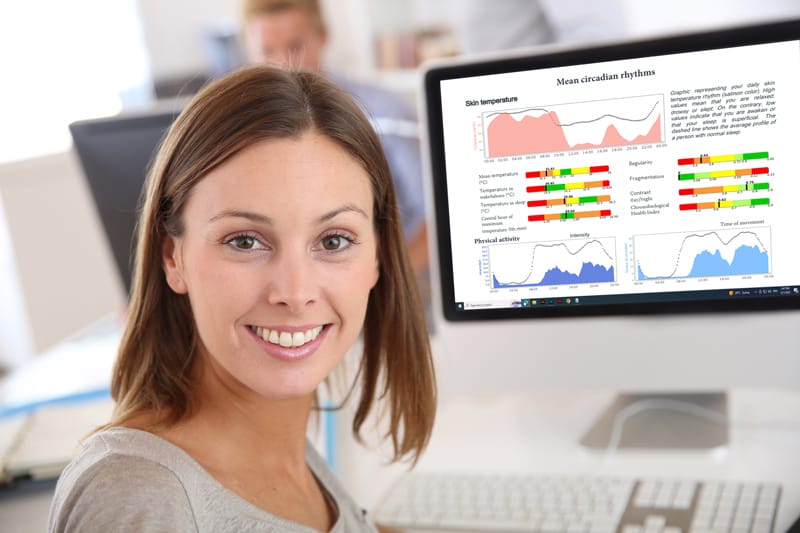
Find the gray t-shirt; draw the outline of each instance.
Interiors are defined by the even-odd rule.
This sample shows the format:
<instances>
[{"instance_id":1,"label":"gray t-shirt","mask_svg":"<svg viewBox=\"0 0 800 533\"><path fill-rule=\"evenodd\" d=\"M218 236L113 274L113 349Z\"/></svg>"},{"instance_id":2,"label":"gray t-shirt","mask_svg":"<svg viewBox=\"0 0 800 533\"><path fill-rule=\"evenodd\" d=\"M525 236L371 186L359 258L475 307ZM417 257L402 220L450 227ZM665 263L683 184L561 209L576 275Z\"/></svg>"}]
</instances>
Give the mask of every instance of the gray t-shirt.
<instances>
[{"instance_id":1,"label":"gray t-shirt","mask_svg":"<svg viewBox=\"0 0 800 533\"><path fill-rule=\"evenodd\" d=\"M84 532L103 531L128 532L265 532L314 533L313 528L275 516L257 507L223 486L183 450L163 439L145 431L116 427L95 434L84 444L76 457L64 471L58 481L50 512L49 532ZM363 532L375 533L376 529L367 519L363 510L356 505L339 484L321 457L307 444L306 459L310 468L335 504L338 516L331 532L340 533Z\"/></svg>"}]
</instances>

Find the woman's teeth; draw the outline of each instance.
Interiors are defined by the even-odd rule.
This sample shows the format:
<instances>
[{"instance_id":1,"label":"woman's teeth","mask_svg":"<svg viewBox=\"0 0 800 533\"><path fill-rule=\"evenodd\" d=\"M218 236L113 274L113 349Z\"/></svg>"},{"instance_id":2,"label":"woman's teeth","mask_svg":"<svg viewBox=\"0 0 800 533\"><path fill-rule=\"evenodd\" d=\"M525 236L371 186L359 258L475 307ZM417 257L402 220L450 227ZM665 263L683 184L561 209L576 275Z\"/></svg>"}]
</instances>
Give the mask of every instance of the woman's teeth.
<instances>
[{"instance_id":1,"label":"woman's teeth","mask_svg":"<svg viewBox=\"0 0 800 533\"><path fill-rule=\"evenodd\" d=\"M285 347L289 347L296 348L315 340L324 327L318 326L304 331L292 332L273 330L256 326L249 326L251 330L265 341Z\"/></svg>"}]
</instances>

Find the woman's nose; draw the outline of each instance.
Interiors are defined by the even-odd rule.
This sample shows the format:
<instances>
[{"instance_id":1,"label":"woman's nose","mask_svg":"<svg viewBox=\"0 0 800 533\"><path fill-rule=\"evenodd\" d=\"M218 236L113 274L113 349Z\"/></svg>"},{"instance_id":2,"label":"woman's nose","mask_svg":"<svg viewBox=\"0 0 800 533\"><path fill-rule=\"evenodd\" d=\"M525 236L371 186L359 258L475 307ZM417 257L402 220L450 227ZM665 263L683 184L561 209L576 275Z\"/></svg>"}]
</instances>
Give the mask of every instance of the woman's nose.
<instances>
[{"instance_id":1,"label":"woman's nose","mask_svg":"<svg viewBox=\"0 0 800 533\"><path fill-rule=\"evenodd\" d=\"M284 250L278 253L270 263L270 268L267 274L269 278L268 299L271 304L287 306L293 312L298 312L315 301L318 293L318 282L315 278L312 258L306 252Z\"/></svg>"}]
</instances>

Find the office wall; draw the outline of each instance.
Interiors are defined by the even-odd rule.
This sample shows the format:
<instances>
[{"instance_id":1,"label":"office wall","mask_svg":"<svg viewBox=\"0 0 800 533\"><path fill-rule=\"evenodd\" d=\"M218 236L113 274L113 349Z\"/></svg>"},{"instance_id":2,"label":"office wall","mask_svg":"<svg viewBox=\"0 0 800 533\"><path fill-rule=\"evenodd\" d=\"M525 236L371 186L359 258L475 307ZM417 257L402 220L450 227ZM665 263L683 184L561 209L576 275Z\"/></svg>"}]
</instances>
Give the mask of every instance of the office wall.
<instances>
[{"instance_id":1,"label":"office wall","mask_svg":"<svg viewBox=\"0 0 800 533\"><path fill-rule=\"evenodd\" d=\"M13 252L15 273L23 299L14 307L27 314L27 329L18 316L9 316L8 320L20 323L18 328L3 331L4 345L19 348L29 346L34 354L42 351L107 314L121 309L124 301L121 282L118 278L87 188L76 159L72 153L59 153L48 156L0 165L0 196L3 202L5 224ZM18 354L8 354L9 359L14 360Z\"/></svg>"},{"instance_id":2,"label":"office wall","mask_svg":"<svg viewBox=\"0 0 800 533\"><path fill-rule=\"evenodd\" d=\"M758 2L751 0L666 0L655 1L621 0L624 6L630 35L640 36L656 33L679 31L694 31L721 25L753 23L762 20L800 16L800 3L795 0L765 0Z\"/></svg>"}]
</instances>

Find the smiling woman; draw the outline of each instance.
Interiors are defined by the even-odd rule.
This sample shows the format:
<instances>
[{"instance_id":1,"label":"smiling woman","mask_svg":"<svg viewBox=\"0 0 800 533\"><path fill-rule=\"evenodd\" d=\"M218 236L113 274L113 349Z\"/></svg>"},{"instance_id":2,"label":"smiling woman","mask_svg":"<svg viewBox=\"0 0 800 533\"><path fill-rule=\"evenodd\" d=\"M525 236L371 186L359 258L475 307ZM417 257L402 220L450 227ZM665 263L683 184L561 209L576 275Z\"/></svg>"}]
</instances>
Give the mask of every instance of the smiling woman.
<instances>
[{"instance_id":1,"label":"smiling woman","mask_svg":"<svg viewBox=\"0 0 800 533\"><path fill-rule=\"evenodd\" d=\"M258 531L374 531L374 527L338 484L304 436L316 391L361 333L364 347L358 374L360 395L352 428L357 434L379 398L388 403L389 433L397 460L409 456L415 461L428 442L435 412L435 383L424 314L405 247L391 175L377 137L366 118L343 92L317 75L256 66L227 76L203 90L177 119L164 142L147 181L138 230L138 246L128 322L113 375L112 393L118 405L111 423L91 437L59 481L50 515L50 531L125 530L215 531L223 529Z\"/></svg>"}]
</instances>

